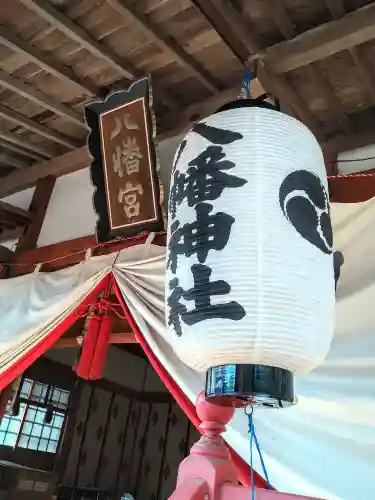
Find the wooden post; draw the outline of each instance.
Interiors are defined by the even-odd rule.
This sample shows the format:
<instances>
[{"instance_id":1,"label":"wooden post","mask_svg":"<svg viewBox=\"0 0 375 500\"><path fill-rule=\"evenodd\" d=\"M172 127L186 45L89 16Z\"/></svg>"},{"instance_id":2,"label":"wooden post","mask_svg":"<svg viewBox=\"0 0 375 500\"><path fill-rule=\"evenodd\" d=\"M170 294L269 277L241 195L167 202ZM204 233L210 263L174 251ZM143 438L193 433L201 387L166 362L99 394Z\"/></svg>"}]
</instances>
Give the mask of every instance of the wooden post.
<instances>
[{"instance_id":1,"label":"wooden post","mask_svg":"<svg viewBox=\"0 0 375 500\"><path fill-rule=\"evenodd\" d=\"M198 397L196 405L198 416L202 422L200 427L205 431L200 439L192 448L190 454L180 465L178 474L176 491L171 495L170 500L247 500L252 497L248 487L238 486L238 479L235 466L231 460L229 451L220 435L225 431L226 426L233 416L235 411L234 402L226 402L226 406L221 406L206 399L202 392ZM255 488L255 500L315 500L311 497L280 493L274 490Z\"/></svg>"},{"instance_id":2,"label":"wooden post","mask_svg":"<svg viewBox=\"0 0 375 500\"><path fill-rule=\"evenodd\" d=\"M33 217L31 221L26 228L19 240L16 249L16 254L35 248L38 240L44 219L56 180L55 177L50 176L39 180L36 186L29 210Z\"/></svg>"}]
</instances>

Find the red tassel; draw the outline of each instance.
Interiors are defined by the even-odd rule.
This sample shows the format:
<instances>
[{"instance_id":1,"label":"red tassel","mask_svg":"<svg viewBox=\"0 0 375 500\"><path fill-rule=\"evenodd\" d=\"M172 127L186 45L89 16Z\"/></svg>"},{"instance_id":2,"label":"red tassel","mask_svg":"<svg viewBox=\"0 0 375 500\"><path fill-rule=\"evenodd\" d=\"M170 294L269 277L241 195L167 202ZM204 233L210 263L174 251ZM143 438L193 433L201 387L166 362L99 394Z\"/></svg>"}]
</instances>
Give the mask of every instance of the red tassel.
<instances>
[{"instance_id":1,"label":"red tassel","mask_svg":"<svg viewBox=\"0 0 375 500\"><path fill-rule=\"evenodd\" d=\"M78 376L84 379L89 380L90 372L92 364L96 346L101 325L101 317L94 313L88 321L86 333L84 337L83 342L82 348L79 360L76 368L76 372Z\"/></svg>"},{"instance_id":2,"label":"red tassel","mask_svg":"<svg viewBox=\"0 0 375 500\"><path fill-rule=\"evenodd\" d=\"M90 380L94 380L102 378L104 370L105 362L107 357L108 347L110 337L112 330L112 324L110 316L106 313L102 319L101 325L91 366L90 374L89 376Z\"/></svg>"}]
</instances>

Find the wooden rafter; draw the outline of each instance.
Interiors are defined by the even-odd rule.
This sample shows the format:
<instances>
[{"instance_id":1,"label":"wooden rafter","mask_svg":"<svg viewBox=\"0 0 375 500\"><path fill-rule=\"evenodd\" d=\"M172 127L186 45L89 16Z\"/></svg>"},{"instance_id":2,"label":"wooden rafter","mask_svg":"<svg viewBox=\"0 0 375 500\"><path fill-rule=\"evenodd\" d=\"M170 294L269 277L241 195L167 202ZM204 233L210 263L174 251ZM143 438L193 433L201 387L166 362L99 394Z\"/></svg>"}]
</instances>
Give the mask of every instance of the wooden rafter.
<instances>
[{"instance_id":1,"label":"wooden rafter","mask_svg":"<svg viewBox=\"0 0 375 500\"><path fill-rule=\"evenodd\" d=\"M69 119L79 126L86 129L83 117L63 104L62 104L26 83L21 81L1 70L0 71L0 86L8 89L34 102L39 105L52 111L58 115Z\"/></svg>"},{"instance_id":2,"label":"wooden rafter","mask_svg":"<svg viewBox=\"0 0 375 500\"><path fill-rule=\"evenodd\" d=\"M375 39L375 2L368 5L346 15L342 18L329 22L305 32L299 35L292 40L282 42L263 51L262 56L266 64L272 68L275 74L282 74L326 58L344 50L348 50L359 45L369 41Z\"/></svg>"},{"instance_id":3,"label":"wooden rafter","mask_svg":"<svg viewBox=\"0 0 375 500\"><path fill-rule=\"evenodd\" d=\"M41 136L51 140L64 146L70 149L76 148L79 144L73 139L62 134L39 123L20 113L1 104L0 105L0 116L13 123L18 126L23 127Z\"/></svg>"},{"instance_id":4,"label":"wooden rafter","mask_svg":"<svg viewBox=\"0 0 375 500\"><path fill-rule=\"evenodd\" d=\"M24 160L5 153L0 153L0 162L1 166L2 166L19 169L24 169L29 167L29 163L28 162Z\"/></svg>"},{"instance_id":5,"label":"wooden rafter","mask_svg":"<svg viewBox=\"0 0 375 500\"><path fill-rule=\"evenodd\" d=\"M244 63L249 58L261 52L261 46L244 19L231 3L224 0L191 0L203 14L219 35L227 44L238 58ZM282 103L289 107L315 134L319 139L323 139L315 117L301 99L297 92L288 83L285 77L275 75L272 67L267 65L261 66L258 75L259 79L264 89L278 97Z\"/></svg>"},{"instance_id":6,"label":"wooden rafter","mask_svg":"<svg viewBox=\"0 0 375 500\"><path fill-rule=\"evenodd\" d=\"M19 152L25 154L35 153L37 155L35 159L47 159L52 158L53 155L47 150L43 147L36 145L32 143L26 139L11 132L0 132L0 138L8 142L20 147Z\"/></svg>"},{"instance_id":7,"label":"wooden rafter","mask_svg":"<svg viewBox=\"0 0 375 500\"><path fill-rule=\"evenodd\" d=\"M33 46L16 35L12 31L0 25L0 43L6 46L12 50L22 55L27 57L27 59L33 62L64 82L64 83L75 87L85 94L91 96L95 96L95 90L90 84L80 81L73 71L62 64L58 63L50 56L40 51Z\"/></svg>"},{"instance_id":8,"label":"wooden rafter","mask_svg":"<svg viewBox=\"0 0 375 500\"><path fill-rule=\"evenodd\" d=\"M220 86L210 73L204 69L186 52L179 46L173 38L165 34L156 26L151 22L147 16L137 10L132 3L126 0L107 0L108 3L120 14L126 18L131 20L144 34L164 51L170 54L173 59L179 64L184 67L206 87L213 92L220 90Z\"/></svg>"},{"instance_id":9,"label":"wooden rafter","mask_svg":"<svg viewBox=\"0 0 375 500\"><path fill-rule=\"evenodd\" d=\"M55 8L45 0L20 0L24 5L33 11L63 33L69 38L75 41L93 55L105 61L122 75L126 78L131 80L143 76L130 62L126 62L108 47L94 38L80 26L74 22ZM178 104L170 93L165 94L159 91L158 94L163 102L171 107L175 107Z\"/></svg>"},{"instance_id":10,"label":"wooden rafter","mask_svg":"<svg viewBox=\"0 0 375 500\"><path fill-rule=\"evenodd\" d=\"M307 75L311 81L315 81L326 102L331 108L337 119L339 125L348 133L351 131L348 119L335 92L327 78L312 65L308 65L306 68ZM295 38L297 34L295 28L282 3L278 0L267 0L267 5L271 16L275 24L279 29L283 36L288 40Z\"/></svg>"},{"instance_id":11,"label":"wooden rafter","mask_svg":"<svg viewBox=\"0 0 375 500\"><path fill-rule=\"evenodd\" d=\"M353 47L349 49L350 54L358 72L359 79L365 88L370 99L373 104L375 104L375 87L373 84L373 76L361 54L359 47ZM330 12L332 16L335 20L339 19L345 16L345 9L342 0L326 0L327 5Z\"/></svg>"},{"instance_id":12,"label":"wooden rafter","mask_svg":"<svg viewBox=\"0 0 375 500\"><path fill-rule=\"evenodd\" d=\"M2 138L2 134L0 131L0 149L4 152L10 151L22 157L29 158L33 160L38 162L45 161L45 158L38 154L32 151L25 149L21 146L9 141ZM9 134L4 135L9 139Z\"/></svg>"}]
</instances>

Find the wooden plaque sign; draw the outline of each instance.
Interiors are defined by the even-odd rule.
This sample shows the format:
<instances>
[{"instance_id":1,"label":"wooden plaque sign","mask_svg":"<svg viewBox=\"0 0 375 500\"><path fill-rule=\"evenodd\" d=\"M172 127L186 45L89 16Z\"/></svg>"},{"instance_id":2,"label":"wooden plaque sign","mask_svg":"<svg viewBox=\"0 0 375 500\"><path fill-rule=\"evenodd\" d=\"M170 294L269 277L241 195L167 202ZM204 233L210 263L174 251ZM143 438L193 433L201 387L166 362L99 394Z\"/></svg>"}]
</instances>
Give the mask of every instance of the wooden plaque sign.
<instances>
[{"instance_id":1,"label":"wooden plaque sign","mask_svg":"<svg viewBox=\"0 0 375 500\"><path fill-rule=\"evenodd\" d=\"M98 215L96 232L98 241L107 241L116 237L133 235L145 231L156 231L164 229L160 201L159 184L156 172L156 155L154 139L155 134L150 87L148 78L144 78L131 85L129 89L113 92L104 100L91 103L85 106L85 118L90 130L88 141L89 151L92 157L91 172L92 181L96 188L94 196L94 207Z\"/></svg>"}]
</instances>

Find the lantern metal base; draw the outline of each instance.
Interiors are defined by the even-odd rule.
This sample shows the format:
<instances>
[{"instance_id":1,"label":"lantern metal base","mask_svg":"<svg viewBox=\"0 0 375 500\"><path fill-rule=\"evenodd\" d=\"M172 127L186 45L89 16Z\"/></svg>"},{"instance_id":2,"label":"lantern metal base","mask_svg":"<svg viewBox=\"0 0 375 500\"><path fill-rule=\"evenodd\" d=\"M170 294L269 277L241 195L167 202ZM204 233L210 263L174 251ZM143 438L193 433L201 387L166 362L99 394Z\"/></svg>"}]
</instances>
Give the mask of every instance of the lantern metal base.
<instances>
[{"instance_id":1,"label":"lantern metal base","mask_svg":"<svg viewBox=\"0 0 375 500\"><path fill-rule=\"evenodd\" d=\"M218 399L227 398L234 400L239 404L249 404L269 408L282 408L294 405L296 401L294 395L294 377L293 373L287 370L275 367L263 365L249 365L242 364L238 365L223 365L211 368L207 371L206 380L205 394L207 398L214 398Z\"/></svg>"}]
</instances>

